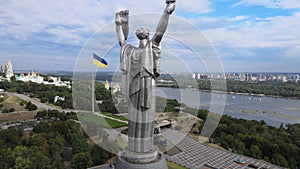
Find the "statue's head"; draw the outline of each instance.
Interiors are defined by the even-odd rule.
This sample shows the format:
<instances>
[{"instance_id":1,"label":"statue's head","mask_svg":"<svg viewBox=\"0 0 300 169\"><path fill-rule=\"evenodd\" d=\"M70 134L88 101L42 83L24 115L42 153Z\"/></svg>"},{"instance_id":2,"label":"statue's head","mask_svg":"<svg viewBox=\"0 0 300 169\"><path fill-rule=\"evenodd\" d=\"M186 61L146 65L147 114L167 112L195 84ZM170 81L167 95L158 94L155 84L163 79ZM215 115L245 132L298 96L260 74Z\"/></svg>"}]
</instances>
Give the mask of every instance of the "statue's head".
<instances>
[{"instance_id":1,"label":"statue's head","mask_svg":"<svg viewBox=\"0 0 300 169\"><path fill-rule=\"evenodd\" d=\"M138 30L137 28L136 35L137 36L139 40L148 39L149 37L149 29L141 28L139 28Z\"/></svg>"}]
</instances>

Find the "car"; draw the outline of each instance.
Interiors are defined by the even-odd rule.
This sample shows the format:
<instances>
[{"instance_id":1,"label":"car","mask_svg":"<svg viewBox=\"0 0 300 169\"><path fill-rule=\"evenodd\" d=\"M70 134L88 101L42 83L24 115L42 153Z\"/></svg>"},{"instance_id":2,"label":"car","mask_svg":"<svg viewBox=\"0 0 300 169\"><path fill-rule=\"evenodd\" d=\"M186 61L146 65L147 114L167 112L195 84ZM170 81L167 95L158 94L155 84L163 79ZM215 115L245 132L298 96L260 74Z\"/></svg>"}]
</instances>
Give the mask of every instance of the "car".
<instances>
[{"instance_id":1,"label":"car","mask_svg":"<svg viewBox=\"0 0 300 169\"><path fill-rule=\"evenodd\" d=\"M247 163L242 159L240 158L236 158L234 161L239 164L241 164L245 165Z\"/></svg>"},{"instance_id":2,"label":"car","mask_svg":"<svg viewBox=\"0 0 300 169\"><path fill-rule=\"evenodd\" d=\"M247 167L257 169L259 167L254 164L251 163L247 165L249 166Z\"/></svg>"}]
</instances>

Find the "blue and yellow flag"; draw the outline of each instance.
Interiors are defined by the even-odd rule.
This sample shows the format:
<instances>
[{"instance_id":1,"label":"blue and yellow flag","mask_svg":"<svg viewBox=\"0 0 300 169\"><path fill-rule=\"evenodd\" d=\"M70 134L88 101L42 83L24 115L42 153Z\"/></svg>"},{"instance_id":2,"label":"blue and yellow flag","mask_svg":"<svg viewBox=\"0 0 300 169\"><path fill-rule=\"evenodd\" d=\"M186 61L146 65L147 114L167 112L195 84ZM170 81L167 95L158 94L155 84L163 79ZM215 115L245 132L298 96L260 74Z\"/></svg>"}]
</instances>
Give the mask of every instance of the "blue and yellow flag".
<instances>
[{"instance_id":1,"label":"blue and yellow flag","mask_svg":"<svg viewBox=\"0 0 300 169\"><path fill-rule=\"evenodd\" d=\"M107 68L108 64L107 61L102 58L98 56L94 53L93 54L93 63L98 66L102 68Z\"/></svg>"}]
</instances>

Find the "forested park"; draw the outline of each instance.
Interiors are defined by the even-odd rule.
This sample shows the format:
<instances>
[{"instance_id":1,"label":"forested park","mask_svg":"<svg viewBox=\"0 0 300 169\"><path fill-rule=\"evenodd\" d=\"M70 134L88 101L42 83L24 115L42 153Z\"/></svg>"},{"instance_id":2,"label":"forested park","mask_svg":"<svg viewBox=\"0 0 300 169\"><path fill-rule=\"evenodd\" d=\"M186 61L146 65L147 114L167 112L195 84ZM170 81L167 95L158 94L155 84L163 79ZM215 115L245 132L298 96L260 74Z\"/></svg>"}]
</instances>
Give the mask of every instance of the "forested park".
<instances>
[{"instance_id":1,"label":"forested park","mask_svg":"<svg viewBox=\"0 0 300 169\"><path fill-rule=\"evenodd\" d=\"M54 165L61 166L66 157L62 150L67 147L72 147L74 155L73 158L77 158L81 159L86 158L89 165L102 163L104 161L93 161L92 151L103 150L95 145L89 145L87 142L87 137L81 127L77 124L69 119L77 119L75 114L64 115L57 112L50 112L50 114L58 114L54 121L44 120L34 128L33 132L26 132L13 128L13 127L0 132L1 164L6 167L19 168L16 166L26 166L32 168L43 165L48 166ZM209 143L218 144L227 150L276 164L284 167L295 168L300 168L300 124L283 124L279 127L268 126L264 121L247 120L234 118L227 115L223 115L217 129L209 139ZM55 95L62 95L66 96L66 102L61 103L68 107L72 107L71 100L71 90L63 87L48 86L41 84L18 82L1 82L0 87L8 91L21 93L29 95L51 103ZM198 112L197 117L204 120L207 118L208 110L196 110L179 103L177 100L162 98L158 98L157 111L174 113L175 117L179 106L185 107L184 112L191 113ZM100 111L114 114L118 113L113 101L110 91L105 89L103 84L96 84L96 100L103 100L103 104L99 104ZM297 87L280 87L280 85L276 87L285 90L293 89L296 94L298 91ZM192 132L199 135L203 126L203 122L198 129ZM51 145L58 151L52 151ZM70 161L73 166L76 160ZM106 157L113 156L108 153ZM244 83L243 88L248 88ZM15 154L20 154L17 159ZM44 113L40 112L37 117ZM267 84L271 88L272 84ZM266 86L265 90L269 89Z\"/></svg>"},{"instance_id":2,"label":"forested park","mask_svg":"<svg viewBox=\"0 0 300 169\"><path fill-rule=\"evenodd\" d=\"M37 113L36 118L43 119L40 123L35 126L32 131L25 131L13 127L0 131L0 164L2 169L8 169L12 168L21 169L41 169L39 168L52 169L56 168L60 169L70 165L74 169L81 169L101 164L105 162L115 155L105 150L95 143L91 142L80 125L72 120L76 114L71 112L69 113L61 113L56 110L49 110L47 111L41 111ZM105 144L106 147L113 147L112 143L104 139L101 144Z\"/></svg>"},{"instance_id":3,"label":"forested park","mask_svg":"<svg viewBox=\"0 0 300 169\"><path fill-rule=\"evenodd\" d=\"M281 166L295 169L300 167L300 140L299 142L300 134L300 124L283 124L278 128L272 126L268 126L264 121L259 121L239 119L231 117L227 115L223 115L217 128L209 140L210 143L217 144L229 151L244 155L269 162ZM200 118L205 120L207 118L208 110L199 110L197 116ZM203 124L199 127L199 131L201 131Z\"/></svg>"}]
</instances>

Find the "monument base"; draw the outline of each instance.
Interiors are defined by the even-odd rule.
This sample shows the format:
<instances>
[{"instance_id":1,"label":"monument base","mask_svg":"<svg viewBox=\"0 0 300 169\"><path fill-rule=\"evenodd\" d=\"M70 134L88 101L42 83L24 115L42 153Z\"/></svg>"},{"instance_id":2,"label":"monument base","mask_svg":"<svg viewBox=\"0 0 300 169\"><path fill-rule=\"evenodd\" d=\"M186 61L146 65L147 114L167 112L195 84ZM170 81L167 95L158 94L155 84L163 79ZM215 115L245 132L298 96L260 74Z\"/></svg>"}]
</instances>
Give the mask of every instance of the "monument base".
<instances>
[{"instance_id":1,"label":"monument base","mask_svg":"<svg viewBox=\"0 0 300 169\"><path fill-rule=\"evenodd\" d=\"M126 150L122 152L120 152L118 158L116 162L116 169L168 169L167 166L166 161L165 159L157 149L156 146L152 151L145 153L140 153L132 152L128 150Z\"/></svg>"}]
</instances>

